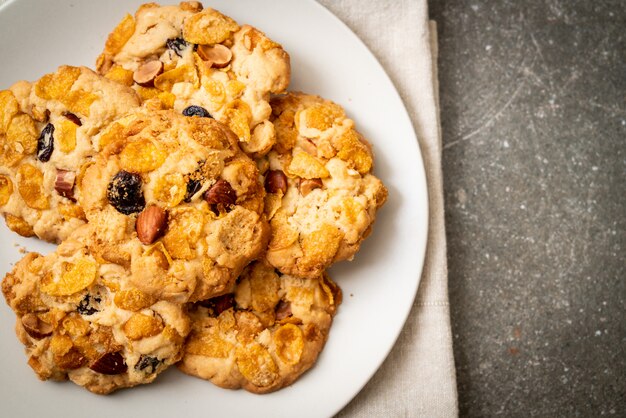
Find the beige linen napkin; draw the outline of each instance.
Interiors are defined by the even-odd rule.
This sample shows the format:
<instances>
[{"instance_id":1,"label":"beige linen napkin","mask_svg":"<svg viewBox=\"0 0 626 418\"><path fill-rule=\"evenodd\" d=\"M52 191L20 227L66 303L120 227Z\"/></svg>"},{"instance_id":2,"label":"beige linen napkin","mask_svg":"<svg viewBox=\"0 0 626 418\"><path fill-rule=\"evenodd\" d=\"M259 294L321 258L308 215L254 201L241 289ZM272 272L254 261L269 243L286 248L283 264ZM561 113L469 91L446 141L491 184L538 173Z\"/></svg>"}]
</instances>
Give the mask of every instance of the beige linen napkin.
<instances>
[{"instance_id":1,"label":"beige linen napkin","mask_svg":"<svg viewBox=\"0 0 626 418\"><path fill-rule=\"evenodd\" d=\"M426 0L379 1L349 0L340 1L318 0L351 28L366 44L385 68L398 90L411 116L423 156L428 183L429 203L429 228L426 258L417 297L407 322L394 348L383 365L361 392L338 416L344 417L452 417L458 414L456 385L448 302L446 248L441 163L441 138L438 103L436 27L434 21L429 24Z\"/></svg>"}]
</instances>

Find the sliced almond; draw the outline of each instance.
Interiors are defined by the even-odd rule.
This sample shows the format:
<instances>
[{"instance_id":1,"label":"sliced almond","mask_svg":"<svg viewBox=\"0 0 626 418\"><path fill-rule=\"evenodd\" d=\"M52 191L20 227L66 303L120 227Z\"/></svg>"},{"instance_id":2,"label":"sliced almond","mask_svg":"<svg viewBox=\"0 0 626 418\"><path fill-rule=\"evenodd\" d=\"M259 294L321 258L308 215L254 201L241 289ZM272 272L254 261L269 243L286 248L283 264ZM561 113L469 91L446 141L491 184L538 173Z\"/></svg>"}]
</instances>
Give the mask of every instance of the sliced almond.
<instances>
[{"instance_id":1,"label":"sliced almond","mask_svg":"<svg viewBox=\"0 0 626 418\"><path fill-rule=\"evenodd\" d=\"M64 113L65 118L66 118L71 121L78 126L82 126L82 122L78 116L73 113L69 112L65 112L67 113Z\"/></svg>"},{"instance_id":2,"label":"sliced almond","mask_svg":"<svg viewBox=\"0 0 626 418\"><path fill-rule=\"evenodd\" d=\"M71 199L73 199L74 194L73 191L76 177L76 173L72 171L57 169L55 184L55 189L59 195Z\"/></svg>"},{"instance_id":3,"label":"sliced almond","mask_svg":"<svg viewBox=\"0 0 626 418\"><path fill-rule=\"evenodd\" d=\"M136 227L138 238L143 245L150 245L164 232L167 221L167 214L164 210L157 206L153 205L146 208L137 218Z\"/></svg>"},{"instance_id":4,"label":"sliced almond","mask_svg":"<svg viewBox=\"0 0 626 418\"><path fill-rule=\"evenodd\" d=\"M42 321L38 318L36 314L32 313L29 313L24 315L21 319L22 324L24 328L28 335L35 339L39 340L51 335L53 331L53 327L49 324Z\"/></svg>"},{"instance_id":5,"label":"sliced almond","mask_svg":"<svg viewBox=\"0 0 626 418\"><path fill-rule=\"evenodd\" d=\"M206 45L199 45L197 49L197 53L202 59L211 63L213 67L218 68L222 68L228 65L232 58L232 54L231 50L227 47L221 44L217 44L212 46Z\"/></svg>"},{"instance_id":6,"label":"sliced almond","mask_svg":"<svg viewBox=\"0 0 626 418\"><path fill-rule=\"evenodd\" d=\"M133 76L133 80L140 85L145 87L149 87L153 86L154 79L163 72L163 63L158 60L154 60L146 63L142 65L134 72Z\"/></svg>"},{"instance_id":7,"label":"sliced almond","mask_svg":"<svg viewBox=\"0 0 626 418\"><path fill-rule=\"evenodd\" d=\"M315 189L320 188L323 186L322 180L318 178L313 178L315 179L302 179L299 186L299 190L302 196L304 196L308 195L311 191Z\"/></svg>"}]
</instances>

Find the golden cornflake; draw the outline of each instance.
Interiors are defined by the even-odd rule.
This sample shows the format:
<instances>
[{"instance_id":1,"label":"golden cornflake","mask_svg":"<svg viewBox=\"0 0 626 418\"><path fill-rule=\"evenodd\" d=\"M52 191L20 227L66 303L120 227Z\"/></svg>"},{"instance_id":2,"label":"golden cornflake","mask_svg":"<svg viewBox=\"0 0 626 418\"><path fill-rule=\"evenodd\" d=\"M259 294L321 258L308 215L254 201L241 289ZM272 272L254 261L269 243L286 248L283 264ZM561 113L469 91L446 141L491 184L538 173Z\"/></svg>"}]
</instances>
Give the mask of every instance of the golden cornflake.
<instances>
[{"instance_id":1,"label":"golden cornflake","mask_svg":"<svg viewBox=\"0 0 626 418\"><path fill-rule=\"evenodd\" d=\"M41 98L49 100L59 100L67 95L75 81L77 80L81 73L80 68L67 66L62 66L56 71L58 72L45 75L35 84L35 93Z\"/></svg>"},{"instance_id":2,"label":"golden cornflake","mask_svg":"<svg viewBox=\"0 0 626 418\"><path fill-rule=\"evenodd\" d=\"M154 86L161 91L171 92L171 91L175 83L186 82L192 83L197 88L199 84L197 73L194 67L190 65L183 65L173 69L162 73L154 79Z\"/></svg>"},{"instance_id":3,"label":"golden cornflake","mask_svg":"<svg viewBox=\"0 0 626 418\"><path fill-rule=\"evenodd\" d=\"M73 122L69 120L65 119L60 122L57 126L55 131L55 135L58 142L60 151L68 153L74 150L76 146L76 137L77 125Z\"/></svg>"},{"instance_id":4,"label":"golden cornflake","mask_svg":"<svg viewBox=\"0 0 626 418\"><path fill-rule=\"evenodd\" d=\"M56 334L51 337L50 342L50 349L53 354L57 356L63 356L71 350L73 346L72 340L69 336L65 335Z\"/></svg>"},{"instance_id":5,"label":"golden cornflake","mask_svg":"<svg viewBox=\"0 0 626 418\"><path fill-rule=\"evenodd\" d=\"M34 121L27 114L21 114L12 118L6 133L7 145L17 153L23 156L31 154L35 152L37 148L38 133Z\"/></svg>"},{"instance_id":6,"label":"golden cornflake","mask_svg":"<svg viewBox=\"0 0 626 418\"><path fill-rule=\"evenodd\" d=\"M227 358L234 345L214 334L209 334L199 337L191 338L186 346L186 354L198 355L215 358Z\"/></svg>"},{"instance_id":7,"label":"golden cornflake","mask_svg":"<svg viewBox=\"0 0 626 418\"><path fill-rule=\"evenodd\" d=\"M330 128L339 119L344 117L343 110L338 105L332 104L315 104L310 107L300 111L296 116L296 122L298 130L311 128L324 131Z\"/></svg>"},{"instance_id":8,"label":"golden cornflake","mask_svg":"<svg viewBox=\"0 0 626 418\"><path fill-rule=\"evenodd\" d=\"M170 218L167 232L163 238L162 241L169 254L175 259L183 259L190 260L196 257L195 249L204 225L204 218L202 212L194 208L180 208L182 209L170 212Z\"/></svg>"},{"instance_id":9,"label":"golden cornflake","mask_svg":"<svg viewBox=\"0 0 626 418\"><path fill-rule=\"evenodd\" d=\"M0 134L6 133L10 124L11 120L18 114L19 110L19 106L17 101L13 93L9 90L0 91Z\"/></svg>"},{"instance_id":10,"label":"golden cornflake","mask_svg":"<svg viewBox=\"0 0 626 418\"><path fill-rule=\"evenodd\" d=\"M123 326L123 331L130 340L138 340L159 334L163 329L162 321L152 316L137 313L132 315L128 321Z\"/></svg>"},{"instance_id":11,"label":"golden cornflake","mask_svg":"<svg viewBox=\"0 0 626 418\"><path fill-rule=\"evenodd\" d=\"M329 176L329 172L323 164L318 159L303 151L299 150L294 150L293 158L287 169L288 174L294 175L306 179L321 178L325 178Z\"/></svg>"},{"instance_id":12,"label":"golden cornflake","mask_svg":"<svg viewBox=\"0 0 626 418\"><path fill-rule=\"evenodd\" d=\"M51 274L45 277L41 286L42 291L52 296L68 296L76 293L86 288L92 284L96 278L97 272L97 266L95 262L85 258L81 258L74 264L67 264L66 269L61 275L60 279L55 281Z\"/></svg>"},{"instance_id":13,"label":"golden cornflake","mask_svg":"<svg viewBox=\"0 0 626 418\"><path fill-rule=\"evenodd\" d=\"M85 336L88 332L90 327L89 322L85 321L78 313L72 312L63 319L62 324L63 329L72 337L77 338L75 337Z\"/></svg>"},{"instance_id":14,"label":"golden cornflake","mask_svg":"<svg viewBox=\"0 0 626 418\"><path fill-rule=\"evenodd\" d=\"M154 197L168 207L173 207L178 205L184 198L186 194L186 183L182 174L178 173L170 173L156 180L154 191Z\"/></svg>"},{"instance_id":15,"label":"golden cornflake","mask_svg":"<svg viewBox=\"0 0 626 418\"><path fill-rule=\"evenodd\" d=\"M183 38L188 42L193 44L208 45L220 43L231 37L232 33L238 31L239 27L235 21L228 17L213 9L208 8L199 13L193 15L184 21L183 30Z\"/></svg>"},{"instance_id":16,"label":"golden cornflake","mask_svg":"<svg viewBox=\"0 0 626 418\"><path fill-rule=\"evenodd\" d=\"M134 83L133 76L133 72L125 69L121 65L114 64L104 76L109 79L128 86L132 86Z\"/></svg>"},{"instance_id":17,"label":"golden cornflake","mask_svg":"<svg viewBox=\"0 0 626 418\"><path fill-rule=\"evenodd\" d=\"M137 289L132 288L134 289L130 289L117 292L114 298L114 302L119 308L135 312L148 307L152 305L155 301L152 297L144 293Z\"/></svg>"},{"instance_id":18,"label":"golden cornflake","mask_svg":"<svg viewBox=\"0 0 626 418\"><path fill-rule=\"evenodd\" d=\"M349 163L350 167L357 170L360 174L364 174L370 171L372 167L372 158L368 148L359 138L357 133L352 128L342 134L337 140L337 143L333 146L338 150L337 157Z\"/></svg>"},{"instance_id":19,"label":"golden cornflake","mask_svg":"<svg viewBox=\"0 0 626 418\"><path fill-rule=\"evenodd\" d=\"M226 98L226 94L223 83L219 81L210 78L204 77L202 81L202 86L208 95L211 102L217 105L221 105L225 102Z\"/></svg>"},{"instance_id":20,"label":"golden cornflake","mask_svg":"<svg viewBox=\"0 0 626 418\"><path fill-rule=\"evenodd\" d=\"M18 190L21 197L30 208L42 210L49 208L49 202L43 191L43 175L41 171L31 164L22 164L18 170Z\"/></svg>"},{"instance_id":21,"label":"golden cornflake","mask_svg":"<svg viewBox=\"0 0 626 418\"><path fill-rule=\"evenodd\" d=\"M284 324L274 333L274 341L276 349L276 353L282 361L290 365L294 365L299 362L303 352L304 344L302 331L298 326L291 324Z\"/></svg>"},{"instance_id":22,"label":"golden cornflake","mask_svg":"<svg viewBox=\"0 0 626 418\"><path fill-rule=\"evenodd\" d=\"M339 229L328 224L323 224L320 228L310 234L306 235L302 238L302 246L304 254L301 260L303 266L306 270L315 269L323 269L331 263L336 253L343 238L343 234Z\"/></svg>"},{"instance_id":23,"label":"golden cornflake","mask_svg":"<svg viewBox=\"0 0 626 418\"><path fill-rule=\"evenodd\" d=\"M7 204L13 192L13 185L11 180L8 176L0 175L0 206L3 206Z\"/></svg>"},{"instance_id":24,"label":"golden cornflake","mask_svg":"<svg viewBox=\"0 0 626 418\"><path fill-rule=\"evenodd\" d=\"M136 24L132 15L126 14L124 17L109 36L106 42L104 52L110 54L114 54L118 53L134 33Z\"/></svg>"},{"instance_id":25,"label":"golden cornflake","mask_svg":"<svg viewBox=\"0 0 626 418\"><path fill-rule=\"evenodd\" d=\"M141 173L149 172L155 170L161 166L166 159L167 154L163 148L149 139L139 139L139 140L128 143L120 154L120 164L123 169L130 172Z\"/></svg>"},{"instance_id":26,"label":"golden cornflake","mask_svg":"<svg viewBox=\"0 0 626 418\"><path fill-rule=\"evenodd\" d=\"M245 111L237 108L228 108L225 113L225 117L227 120L227 124L230 129L236 134L240 141L244 142L248 142L250 139L250 128L248 120L248 116Z\"/></svg>"},{"instance_id":27,"label":"golden cornflake","mask_svg":"<svg viewBox=\"0 0 626 418\"><path fill-rule=\"evenodd\" d=\"M27 237L31 237L35 235L34 231L32 226L21 218L12 215L7 213L5 216L5 220L8 228L14 232L15 232L22 236Z\"/></svg>"},{"instance_id":28,"label":"golden cornflake","mask_svg":"<svg viewBox=\"0 0 626 418\"><path fill-rule=\"evenodd\" d=\"M237 347L236 352L236 360L239 370L244 377L253 384L259 387L263 387L270 386L278 377L278 369L269 352L264 347L257 343L253 343L243 347Z\"/></svg>"}]
</instances>

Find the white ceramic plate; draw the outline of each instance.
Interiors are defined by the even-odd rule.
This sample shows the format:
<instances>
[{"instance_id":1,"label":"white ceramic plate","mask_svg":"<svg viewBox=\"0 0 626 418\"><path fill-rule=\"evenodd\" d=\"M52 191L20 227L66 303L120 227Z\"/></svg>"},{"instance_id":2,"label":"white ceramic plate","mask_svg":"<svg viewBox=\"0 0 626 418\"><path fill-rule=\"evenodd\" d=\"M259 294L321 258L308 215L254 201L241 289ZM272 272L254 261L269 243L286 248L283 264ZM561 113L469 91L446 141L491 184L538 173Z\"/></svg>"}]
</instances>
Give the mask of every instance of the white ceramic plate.
<instances>
[{"instance_id":1,"label":"white ceramic plate","mask_svg":"<svg viewBox=\"0 0 626 418\"><path fill-rule=\"evenodd\" d=\"M341 22L316 2L284 0L208 1L204 4L218 9L240 22L255 25L281 43L292 57L292 89L318 94L341 104L356 122L358 129L373 143L376 156L375 174L389 187L389 200L380 212L372 234L352 262L344 262L332 268L331 274L344 290L344 303L340 308L326 346L315 367L292 386L272 394L262 396L217 388L210 383L184 375L172 367L153 384L121 391L107 397L94 395L70 383L40 382L26 363L23 348L14 335L14 313L0 301L0 406L3 416L59 416L80 418L142 416L150 417L199 416L236 417L253 416L316 417L333 415L351 400L378 369L395 342L410 310L419 282L427 235L427 193L422 161L412 125L402 102L383 69L359 39ZM15 0L0 7L0 90L21 79L34 80L64 64L92 66L108 34L126 12L132 13L141 2L136 0L114 1L59 0L55 1ZM17 245L44 253L52 250L53 246L15 236L0 220L0 278L4 275L21 256Z\"/></svg>"}]
</instances>

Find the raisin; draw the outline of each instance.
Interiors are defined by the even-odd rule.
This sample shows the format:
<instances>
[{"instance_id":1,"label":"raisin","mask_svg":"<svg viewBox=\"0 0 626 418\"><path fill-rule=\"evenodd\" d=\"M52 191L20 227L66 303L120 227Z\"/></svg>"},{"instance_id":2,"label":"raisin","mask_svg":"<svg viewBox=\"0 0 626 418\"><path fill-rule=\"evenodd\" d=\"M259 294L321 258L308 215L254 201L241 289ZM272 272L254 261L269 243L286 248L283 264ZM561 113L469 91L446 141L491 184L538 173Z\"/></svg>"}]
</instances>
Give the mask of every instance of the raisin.
<instances>
[{"instance_id":1,"label":"raisin","mask_svg":"<svg viewBox=\"0 0 626 418\"><path fill-rule=\"evenodd\" d=\"M37 159L42 162L47 162L50 158L54 148L54 125L48 123L41 132L41 133L38 139L37 148Z\"/></svg>"},{"instance_id":2,"label":"raisin","mask_svg":"<svg viewBox=\"0 0 626 418\"><path fill-rule=\"evenodd\" d=\"M190 44L187 42L182 38L171 38L166 41L166 45L168 49L172 50L177 55L181 58L184 51L184 50L188 48Z\"/></svg>"},{"instance_id":3,"label":"raisin","mask_svg":"<svg viewBox=\"0 0 626 418\"><path fill-rule=\"evenodd\" d=\"M205 109L202 107L194 105L193 105L184 109L182 113L185 116L190 116L188 117L195 116L213 118L211 114Z\"/></svg>"},{"instance_id":4,"label":"raisin","mask_svg":"<svg viewBox=\"0 0 626 418\"><path fill-rule=\"evenodd\" d=\"M109 375L116 375L124 373L127 371L127 366L124 359L123 355L119 352L110 352L105 354L99 358L93 363L88 367L92 370L99 373Z\"/></svg>"},{"instance_id":5,"label":"raisin","mask_svg":"<svg viewBox=\"0 0 626 418\"><path fill-rule=\"evenodd\" d=\"M82 315L86 315L87 316L92 315L100 311L99 305L102 301L102 297L99 295L94 296L87 293L84 298L80 302L77 308L78 313Z\"/></svg>"},{"instance_id":6,"label":"raisin","mask_svg":"<svg viewBox=\"0 0 626 418\"><path fill-rule=\"evenodd\" d=\"M217 316L226 310L234 306L235 305L234 294L226 294L199 302L200 305L209 309L211 316Z\"/></svg>"},{"instance_id":7,"label":"raisin","mask_svg":"<svg viewBox=\"0 0 626 418\"><path fill-rule=\"evenodd\" d=\"M198 180L190 179L188 183L187 184L187 189L186 194L184 200L187 203L191 202L192 197L201 189L202 185L202 183Z\"/></svg>"},{"instance_id":8,"label":"raisin","mask_svg":"<svg viewBox=\"0 0 626 418\"><path fill-rule=\"evenodd\" d=\"M73 113L69 112L64 113L64 115L66 118L78 126L82 126L82 122L78 116Z\"/></svg>"},{"instance_id":9,"label":"raisin","mask_svg":"<svg viewBox=\"0 0 626 418\"><path fill-rule=\"evenodd\" d=\"M162 360L159 360L158 358L146 355L141 355L139 360L134 367L137 371L144 371L144 369L146 373L155 373Z\"/></svg>"},{"instance_id":10,"label":"raisin","mask_svg":"<svg viewBox=\"0 0 626 418\"><path fill-rule=\"evenodd\" d=\"M107 188L107 197L111 205L118 211L123 214L128 215L134 213L141 212L145 206L145 201L142 190L142 182L141 177L137 174L121 170L112 179Z\"/></svg>"}]
</instances>

